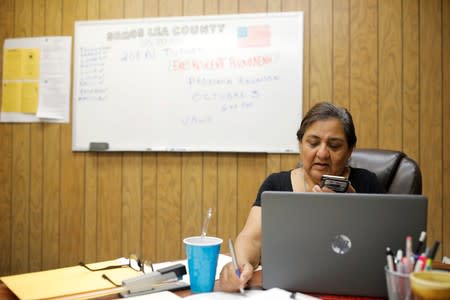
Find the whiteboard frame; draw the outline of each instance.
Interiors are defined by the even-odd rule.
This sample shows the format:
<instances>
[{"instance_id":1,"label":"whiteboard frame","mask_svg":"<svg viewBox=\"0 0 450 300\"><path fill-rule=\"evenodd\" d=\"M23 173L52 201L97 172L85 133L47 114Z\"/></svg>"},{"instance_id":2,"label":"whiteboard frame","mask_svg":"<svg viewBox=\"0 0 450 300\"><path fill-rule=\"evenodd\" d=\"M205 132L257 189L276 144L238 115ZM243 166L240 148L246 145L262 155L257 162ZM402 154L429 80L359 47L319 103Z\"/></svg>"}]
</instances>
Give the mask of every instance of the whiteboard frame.
<instances>
[{"instance_id":1,"label":"whiteboard frame","mask_svg":"<svg viewBox=\"0 0 450 300\"><path fill-rule=\"evenodd\" d=\"M133 151L142 152L146 151L165 152L233 152L256 153L298 153L298 142L295 135L303 115L303 65L304 27L304 16L302 11L297 12L264 13L248 14L218 15L199 16L170 17L135 19L102 20L90 21L75 21L74 64L73 106L72 151L109 151L116 152ZM78 120L77 101L77 85L78 75L76 71L78 53L79 51L77 43L77 28L88 26L92 26L122 23L126 24L139 22L148 23L153 21L158 23L165 22L173 22L179 20L186 22L192 21L205 20L255 18L274 18L272 17L281 18L291 17L299 18L300 25L299 34L301 37L299 41L300 45L299 62L299 81L297 86L291 87L296 90L299 96L298 103L298 113L297 128L292 128L292 140L288 146L272 145L229 145L225 144L221 145L217 143L213 145L198 145L193 146L185 145L150 145L145 143L129 145L119 145L103 140L93 140L90 142L103 144L100 148L78 143Z\"/></svg>"}]
</instances>

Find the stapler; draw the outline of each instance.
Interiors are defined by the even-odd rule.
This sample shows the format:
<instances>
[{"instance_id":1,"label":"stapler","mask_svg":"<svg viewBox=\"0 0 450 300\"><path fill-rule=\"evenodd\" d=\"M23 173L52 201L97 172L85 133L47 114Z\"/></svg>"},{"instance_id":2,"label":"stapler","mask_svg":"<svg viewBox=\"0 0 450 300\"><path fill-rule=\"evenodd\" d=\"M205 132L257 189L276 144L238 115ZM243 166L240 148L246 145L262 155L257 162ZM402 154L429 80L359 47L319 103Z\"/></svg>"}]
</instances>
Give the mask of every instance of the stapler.
<instances>
[{"instance_id":1,"label":"stapler","mask_svg":"<svg viewBox=\"0 0 450 300\"><path fill-rule=\"evenodd\" d=\"M183 275L187 274L186 268L183 264L179 263L174 265L163 268L147 274L125 280L122 283L123 290L120 294L121 297L129 297L158 292L163 291L173 291L187 288L190 286L185 282L181 281Z\"/></svg>"}]
</instances>

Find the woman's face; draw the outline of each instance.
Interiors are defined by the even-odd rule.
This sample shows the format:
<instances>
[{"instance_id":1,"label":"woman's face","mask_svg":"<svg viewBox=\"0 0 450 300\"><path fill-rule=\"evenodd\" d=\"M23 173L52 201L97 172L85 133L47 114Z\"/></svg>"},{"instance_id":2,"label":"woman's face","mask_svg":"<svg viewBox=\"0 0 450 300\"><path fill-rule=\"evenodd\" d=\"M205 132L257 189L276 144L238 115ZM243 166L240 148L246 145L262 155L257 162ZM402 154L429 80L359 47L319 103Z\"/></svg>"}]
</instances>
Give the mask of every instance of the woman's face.
<instances>
[{"instance_id":1,"label":"woman's face","mask_svg":"<svg viewBox=\"0 0 450 300\"><path fill-rule=\"evenodd\" d=\"M300 142L300 151L302 156L304 169L311 180L318 184L322 175L326 174L339 176L343 175L347 162L352 152L348 145L347 140L341 121L335 118L329 118L331 119L317 121L311 124L309 128L305 132L304 136Z\"/></svg>"}]
</instances>

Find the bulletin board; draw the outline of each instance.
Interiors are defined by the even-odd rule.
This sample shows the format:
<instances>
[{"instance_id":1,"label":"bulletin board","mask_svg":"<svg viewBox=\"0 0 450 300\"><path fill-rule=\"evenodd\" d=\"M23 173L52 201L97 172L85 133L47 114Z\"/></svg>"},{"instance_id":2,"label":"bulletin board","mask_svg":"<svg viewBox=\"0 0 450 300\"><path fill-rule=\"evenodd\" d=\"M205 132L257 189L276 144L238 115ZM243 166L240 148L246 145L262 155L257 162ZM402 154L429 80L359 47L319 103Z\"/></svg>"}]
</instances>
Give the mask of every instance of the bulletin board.
<instances>
[{"instance_id":1,"label":"bulletin board","mask_svg":"<svg viewBox=\"0 0 450 300\"><path fill-rule=\"evenodd\" d=\"M70 77L72 38L68 36L44 36L42 37L30 37L5 39L3 47L3 60L0 114L0 122L33 122L68 123L70 114Z\"/></svg>"},{"instance_id":2,"label":"bulletin board","mask_svg":"<svg viewBox=\"0 0 450 300\"><path fill-rule=\"evenodd\" d=\"M73 151L191 151L287 153L298 152L296 133L302 117L303 47L303 13L299 12L227 15L86 21L75 22L73 104Z\"/></svg>"}]
</instances>

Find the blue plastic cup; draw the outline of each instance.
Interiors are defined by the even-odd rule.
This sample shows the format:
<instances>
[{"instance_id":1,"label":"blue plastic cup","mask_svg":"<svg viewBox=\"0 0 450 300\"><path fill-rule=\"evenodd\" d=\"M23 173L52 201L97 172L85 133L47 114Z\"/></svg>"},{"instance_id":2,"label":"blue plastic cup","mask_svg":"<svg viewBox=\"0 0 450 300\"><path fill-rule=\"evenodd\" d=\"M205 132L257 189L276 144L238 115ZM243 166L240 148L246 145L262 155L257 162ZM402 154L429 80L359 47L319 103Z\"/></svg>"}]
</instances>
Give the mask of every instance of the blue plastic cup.
<instances>
[{"instance_id":1,"label":"blue plastic cup","mask_svg":"<svg viewBox=\"0 0 450 300\"><path fill-rule=\"evenodd\" d=\"M195 293L213 292L214 286L217 266L220 247L223 241L222 239L216 237L206 236L203 237L199 236L185 238L184 241L188 265L188 274L189 272L191 291Z\"/></svg>"}]
</instances>

